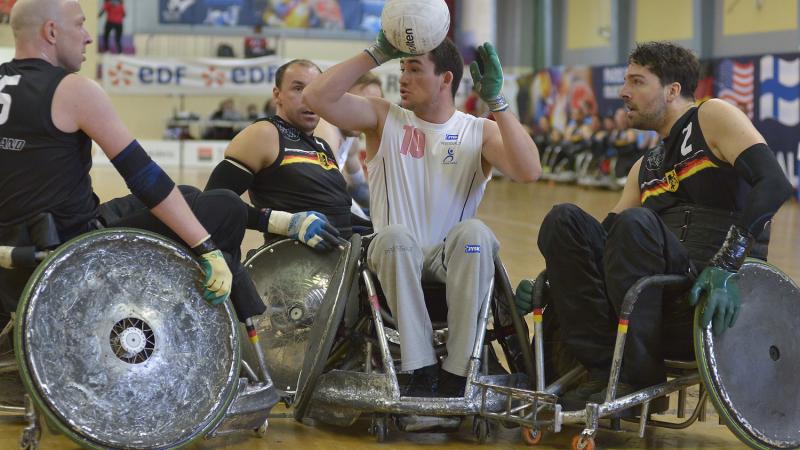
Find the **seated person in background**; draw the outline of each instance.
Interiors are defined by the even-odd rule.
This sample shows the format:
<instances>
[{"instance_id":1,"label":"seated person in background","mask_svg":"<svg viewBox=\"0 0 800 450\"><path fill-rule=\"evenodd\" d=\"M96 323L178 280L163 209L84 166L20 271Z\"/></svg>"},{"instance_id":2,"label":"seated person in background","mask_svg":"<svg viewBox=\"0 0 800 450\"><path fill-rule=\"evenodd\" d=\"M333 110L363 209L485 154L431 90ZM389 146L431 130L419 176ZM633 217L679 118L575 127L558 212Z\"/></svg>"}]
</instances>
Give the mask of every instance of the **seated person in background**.
<instances>
[{"instance_id":1,"label":"seated person in background","mask_svg":"<svg viewBox=\"0 0 800 450\"><path fill-rule=\"evenodd\" d=\"M371 217L377 233L368 247L368 267L376 272L399 331L403 371L414 371L409 384L402 387L402 396L463 396L470 357L477 334L478 312L487 295L494 270L494 259L499 246L493 232L474 217L494 165L516 181L533 181L540 175L538 154L530 136L509 109L502 92L502 68L493 47L487 43L479 50L486 70L480 71L473 62L472 73L481 97L495 113L496 123L456 111L455 97L463 72L463 60L454 43L447 39L429 53L417 56L405 55L392 47L381 31L375 43L365 51L329 69L313 81L303 94L304 102L340 129L361 130L366 134ZM401 58L400 92L401 107L377 97L362 97L347 93L357 79L378 65L395 58ZM440 372L432 341L432 327L421 288L422 279L446 284L449 332L446 358Z\"/></svg>"},{"instance_id":2,"label":"seated person in background","mask_svg":"<svg viewBox=\"0 0 800 450\"><path fill-rule=\"evenodd\" d=\"M312 134L320 119L302 100L302 91L321 71L312 61L297 59L286 63L277 70L273 95L278 114L254 122L239 133L226 148L224 160L213 170L205 189L228 189L240 195L247 191L255 208L249 207L248 228L263 232L289 236L318 249L329 249L339 244L338 234L348 238L352 232L350 208L351 203L344 178L338 169L335 157L327 143Z\"/></svg>"},{"instance_id":3,"label":"seated person in background","mask_svg":"<svg viewBox=\"0 0 800 450\"><path fill-rule=\"evenodd\" d=\"M258 106L252 103L247 105L247 119L250 120L255 120L259 118Z\"/></svg>"},{"instance_id":4,"label":"seated person in background","mask_svg":"<svg viewBox=\"0 0 800 450\"><path fill-rule=\"evenodd\" d=\"M699 65L697 58L688 50L670 43L652 42L638 45L630 55L621 94L631 127L657 131L663 141L633 164L620 200L601 223L573 204L556 205L543 221L537 242L546 262L553 305L566 347L589 371L589 381L564 394L562 401L569 410L584 408L586 402L603 403L614 350L619 309L628 290L639 278L660 274L683 274L697 277L687 302L684 296L662 296L661 289L645 290L638 299L630 319L617 398L665 381L664 357L684 359L692 358L692 309L704 297L703 327L712 322L715 335L734 325L739 305L736 272L748 255L766 258L765 231L771 218L793 190L763 138L739 109L717 98L695 106L693 94L698 81ZM518 306L525 312L530 311L530 281L523 281L517 289ZM663 397L652 402L650 412L662 412L669 406Z\"/></svg>"},{"instance_id":5,"label":"seated person in background","mask_svg":"<svg viewBox=\"0 0 800 450\"><path fill-rule=\"evenodd\" d=\"M235 128L233 124L225 124L226 121L233 122L242 120L241 114L235 109L235 105L233 99L229 98L222 101L217 110L213 112L208 120L222 122L224 123L213 123L208 127L204 137L205 139L226 140L232 139L236 133Z\"/></svg>"},{"instance_id":6,"label":"seated person in background","mask_svg":"<svg viewBox=\"0 0 800 450\"><path fill-rule=\"evenodd\" d=\"M336 127L321 119L315 132L317 136L325 140L335 151L337 163L345 178L348 192L359 207L369 208L369 192L367 180L360 159L360 131L343 130ZM384 98L380 79L369 71L357 80L355 84L348 92L363 97L375 97Z\"/></svg>"},{"instance_id":7,"label":"seated person in background","mask_svg":"<svg viewBox=\"0 0 800 450\"><path fill-rule=\"evenodd\" d=\"M0 66L0 80L4 95L14 100L4 104L0 118L0 136L18 146L0 148L0 245L32 245L25 222L45 211L53 215L61 242L104 226L134 227L153 231L185 243L196 253L205 272L205 298L215 305L223 302L230 293L240 320L262 313L264 306L251 280L238 262L246 213L245 208L231 201L232 195L224 190L202 193L192 188L178 190L173 182L147 154L116 115L109 98L96 82L74 73L80 69L86 48L93 40L83 25L86 19L78 0L19 0L12 10L11 21L16 47L15 59ZM90 177L92 140L97 142L126 181L133 194L101 205L93 191ZM0 301L4 310L12 311L32 270L17 268L9 270L0 269ZM148 275L143 267L142 276Z\"/></svg>"}]
</instances>

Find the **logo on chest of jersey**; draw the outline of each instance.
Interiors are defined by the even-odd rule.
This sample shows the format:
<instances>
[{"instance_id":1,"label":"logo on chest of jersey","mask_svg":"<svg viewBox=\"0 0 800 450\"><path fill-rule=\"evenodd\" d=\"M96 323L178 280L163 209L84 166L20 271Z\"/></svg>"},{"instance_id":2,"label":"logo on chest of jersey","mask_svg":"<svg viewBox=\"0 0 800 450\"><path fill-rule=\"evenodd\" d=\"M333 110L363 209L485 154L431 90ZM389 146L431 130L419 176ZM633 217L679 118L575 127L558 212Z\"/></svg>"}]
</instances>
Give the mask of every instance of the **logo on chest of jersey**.
<instances>
[{"instance_id":1,"label":"logo on chest of jersey","mask_svg":"<svg viewBox=\"0 0 800 450\"><path fill-rule=\"evenodd\" d=\"M666 190L670 192L676 192L679 187L680 183L679 177L674 169L665 173L664 180L666 184Z\"/></svg>"},{"instance_id":2,"label":"logo on chest of jersey","mask_svg":"<svg viewBox=\"0 0 800 450\"><path fill-rule=\"evenodd\" d=\"M647 153L645 162L647 170L654 172L658 171L661 167L663 163L665 154L665 149L661 143Z\"/></svg>"},{"instance_id":3,"label":"logo on chest of jersey","mask_svg":"<svg viewBox=\"0 0 800 450\"><path fill-rule=\"evenodd\" d=\"M284 157L281 162L281 166L284 166L292 164L311 164L319 166L326 170L339 169L334 160L330 159L324 152L317 152L298 149L294 149L286 148Z\"/></svg>"},{"instance_id":4,"label":"logo on chest of jersey","mask_svg":"<svg viewBox=\"0 0 800 450\"><path fill-rule=\"evenodd\" d=\"M442 164L457 164L457 162L455 156L455 152L456 148L454 147L448 147L446 156L442 159Z\"/></svg>"},{"instance_id":5,"label":"logo on chest of jersey","mask_svg":"<svg viewBox=\"0 0 800 450\"><path fill-rule=\"evenodd\" d=\"M0 138L0 150L16 151L20 151L24 148L26 144L26 140L9 138Z\"/></svg>"},{"instance_id":6,"label":"logo on chest of jersey","mask_svg":"<svg viewBox=\"0 0 800 450\"><path fill-rule=\"evenodd\" d=\"M444 142L449 144L453 143L457 143L459 139L459 134L457 133L445 133L445 137Z\"/></svg>"}]
</instances>

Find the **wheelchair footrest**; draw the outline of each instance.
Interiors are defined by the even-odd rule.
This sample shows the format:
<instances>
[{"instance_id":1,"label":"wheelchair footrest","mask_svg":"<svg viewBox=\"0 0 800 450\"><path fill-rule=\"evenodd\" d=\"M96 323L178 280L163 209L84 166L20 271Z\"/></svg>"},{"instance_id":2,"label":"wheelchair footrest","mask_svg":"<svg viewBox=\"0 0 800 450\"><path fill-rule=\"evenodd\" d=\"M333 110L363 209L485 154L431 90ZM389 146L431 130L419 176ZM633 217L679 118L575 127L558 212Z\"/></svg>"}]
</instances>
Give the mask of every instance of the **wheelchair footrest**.
<instances>
[{"instance_id":1,"label":"wheelchair footrest","mask_svg":"<svg viewBox=\"0 0 800 450\"><path fill-rule=\"evenodd\" d=\"M474 385L479 389L481 400L480 416L506 423L511 423L538 429L554 423L554 419L560 413L561 407L558 403L558 396L553 394L485 383L475 382ZM485 400L492 394L498 394L505 397L505 408L501 411L493 412L485 408Z\"/></svg>"}]
</instances>

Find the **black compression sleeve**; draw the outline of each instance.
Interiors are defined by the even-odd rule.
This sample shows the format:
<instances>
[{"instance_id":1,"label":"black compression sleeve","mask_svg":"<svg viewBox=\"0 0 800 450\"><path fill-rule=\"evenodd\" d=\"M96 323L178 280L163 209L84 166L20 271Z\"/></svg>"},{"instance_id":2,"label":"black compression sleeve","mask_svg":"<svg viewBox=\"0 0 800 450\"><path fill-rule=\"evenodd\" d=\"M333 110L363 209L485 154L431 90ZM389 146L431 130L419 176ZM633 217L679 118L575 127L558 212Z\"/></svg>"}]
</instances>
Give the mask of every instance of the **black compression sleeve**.
<instances>
[{"instance_id":1,"label":"black compression sleeve","mask_svg":"<svg viewBox=\"0 0 800 450\"><path fill-rule=\"evenodd\" d=\"M748 231L753 237L757 237L780 207L792 194L793 188L785 176L772 151L766 144L760 143L745 149L737 158L734 164L736 171L753 187L748 195L742 216L736 224L743 229Z\"/></svg>"},{"instance_id":2,"label":"black compression sleeve","mask_svg":"<svg viewBox=\"0 0 800 450\"><path fill-rule=\"evenodd\" d=\"M238 195L242 195L251 185L254 178L253 173L243 164L231 158L226 158L215 167L204 190L206 191L214 189L228 189L234 192Z\"/></svg>"},{"instance_id":3,"label":"black compression sleeve","mask_svg":"<svg viewBox=\"0 0 800 450\"><path fill-rule=\"evenodd\" d=\"M111 163L123 177L131 192L147 206L151 209L161 203L172 191L176 186L171 179L150 157L137 141L133 140L130 144L112 159Z\"/></svg>"}]
</instances>

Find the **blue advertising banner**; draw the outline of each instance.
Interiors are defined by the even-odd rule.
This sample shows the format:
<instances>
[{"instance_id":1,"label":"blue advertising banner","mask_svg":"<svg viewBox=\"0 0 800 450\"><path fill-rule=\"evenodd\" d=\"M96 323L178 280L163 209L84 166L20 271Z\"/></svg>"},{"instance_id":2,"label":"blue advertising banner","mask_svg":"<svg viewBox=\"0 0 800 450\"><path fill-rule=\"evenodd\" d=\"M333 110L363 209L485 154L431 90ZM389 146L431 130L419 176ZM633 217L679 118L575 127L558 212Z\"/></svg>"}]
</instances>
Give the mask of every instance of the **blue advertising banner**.
<instances>
[{"instance_id":1,"label":"blue advertising banner","mask_svg":"<svg viewBox=\"0 0 800 450\"><path fill-rule=\"evenodd\" d=\"M380 28L380 14L385 0L202 0L159 0L159 23L163 25L174 24L216 26L253 26L260 25L270 28L313 29L378 32Z\"/></svg>"}]
</instances>

